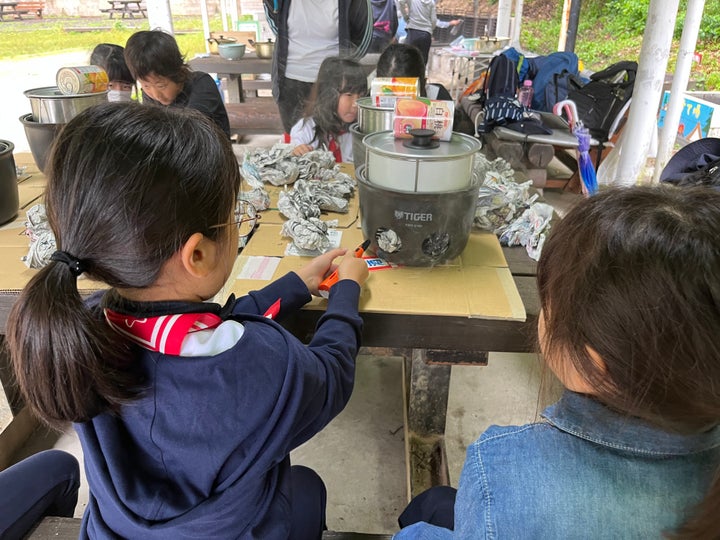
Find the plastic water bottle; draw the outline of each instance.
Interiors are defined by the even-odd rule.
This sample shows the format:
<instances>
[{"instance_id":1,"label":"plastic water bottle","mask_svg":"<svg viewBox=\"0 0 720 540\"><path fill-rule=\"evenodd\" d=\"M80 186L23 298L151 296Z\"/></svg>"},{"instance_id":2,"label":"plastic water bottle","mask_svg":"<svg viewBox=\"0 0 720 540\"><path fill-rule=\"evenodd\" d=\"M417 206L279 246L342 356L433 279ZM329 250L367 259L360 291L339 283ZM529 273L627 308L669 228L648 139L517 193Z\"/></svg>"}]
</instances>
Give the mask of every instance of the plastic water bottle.
<instances>
[{"instance_id":1,"label":"plastic water bottle","mask_svg":"<svg viewBox=\"0 0 720 540\"><path fill-rule=\"evenodd\" d=\"M518 95L517 97L520 104L528 108L531 108L534 93L534 89L532 85L532 80L528 79L523 81L523 85L518 89Z\"/></svg>"}]
</instances>

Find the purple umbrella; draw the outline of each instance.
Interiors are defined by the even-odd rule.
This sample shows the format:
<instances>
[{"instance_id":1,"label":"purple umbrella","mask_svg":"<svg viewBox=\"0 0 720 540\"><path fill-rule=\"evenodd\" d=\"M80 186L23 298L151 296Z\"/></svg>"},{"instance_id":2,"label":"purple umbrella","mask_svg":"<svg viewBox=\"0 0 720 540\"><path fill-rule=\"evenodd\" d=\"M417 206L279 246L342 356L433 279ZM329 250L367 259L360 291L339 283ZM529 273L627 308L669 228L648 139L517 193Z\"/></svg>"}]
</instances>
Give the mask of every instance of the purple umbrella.
<instances>
[{"instance_id":1,"label":"purple umbrella","mask_svg":"<svg viewBox=\"0 0 720 540\"><path fill-rule=\"evenodd\" d=\"M582 122L576 122L573 131L578 140L578 162L580 177L582 181L582 190L587 196L595 194L598 190L598 186L596 172L589 154L590 143L591 137L588 129L582 125Z\"/></svg>"}]
</instances>

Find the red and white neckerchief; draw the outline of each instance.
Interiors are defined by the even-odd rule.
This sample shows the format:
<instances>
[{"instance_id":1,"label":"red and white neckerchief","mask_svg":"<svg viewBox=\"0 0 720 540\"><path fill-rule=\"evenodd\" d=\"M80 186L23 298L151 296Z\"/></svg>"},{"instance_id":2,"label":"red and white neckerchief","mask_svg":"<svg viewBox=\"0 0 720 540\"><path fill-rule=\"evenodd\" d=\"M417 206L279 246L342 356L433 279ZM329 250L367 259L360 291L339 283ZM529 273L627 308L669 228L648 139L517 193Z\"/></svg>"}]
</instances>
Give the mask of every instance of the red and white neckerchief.
<instances>
[{"instance_id":1,"label":"red and white neckerchief","mask_svg":"<svg viewBox=\"0 0 720 540\"><path fill-rule=\"evenodd\" d=\"M104 313L106 320L113 329L137 344L149 350L171 355L180 355L183 342L187 335L194 332L215 328L224 321L218 316L211 313L196 313L174 314L152 317L139 318L129 315L121 314L105 308Z\"/></svg>"},{"instance_id":2,"label":"red and white neckerchief","mask_svg":"<svg viewBox=\"0 0 720 540\"><path fill-rule=\"evenodd\" d=\"M107 322L114 330L141 346L149 350L176 356L180 355L183 342L186 336L191 333L218 327L224 321L220 316L210 313L196 313L174 314L152 317L137 318L131 315L126 315L104 308L104 314ZM280 313L281 301L279 297L267 310L262 316L272 320Z\"/></svg>"},{"instance_id":3,"label":"red and white neckerchief","mask_svg":"<svg viewBox=\"0 0 720 540\"><path fill-rule=\"evenodd\" d=\"M342 163L342 154L341 149L334 136L330 136L329 139L328 150L333 153L336 163ZM346 132L341 132L340 135L344 134Z\"/></svg>"}]
</instances>

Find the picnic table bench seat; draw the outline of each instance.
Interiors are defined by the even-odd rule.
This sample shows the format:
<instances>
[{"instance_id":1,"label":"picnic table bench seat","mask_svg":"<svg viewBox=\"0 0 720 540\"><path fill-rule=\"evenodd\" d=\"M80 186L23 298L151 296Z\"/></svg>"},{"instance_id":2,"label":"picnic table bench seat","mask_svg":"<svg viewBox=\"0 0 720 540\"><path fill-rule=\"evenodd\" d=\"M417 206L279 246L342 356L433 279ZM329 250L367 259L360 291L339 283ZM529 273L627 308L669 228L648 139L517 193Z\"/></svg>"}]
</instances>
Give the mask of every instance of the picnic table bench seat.
<instances>
[{"instance_id":1,"label":"picnic table bench seat","mask_svg":"<svg viewBox=\"0 0 720 540\"><path fill-rule=\"evenodd\" d=\"M29 14L37 16L38 18L42 18L42 13L45 7L45 2L41 1L29 1L27 2L18 2L16 9L18 13L22 15Z\"/></svg>"},{"instance_id":2,"label":"picnic table bench seat","mask_svg":"<svg viewBox=\"0 0 720 540\"><path fill-rule=\"evenodd\" d=\"M79 536L80 532L81 518L46 517L29 533L25 540L76 540ZM323 540L390 540L393 535L385 534L373 534L346 532L327 531L323 533Z\"/></svg>"}]
</instances>

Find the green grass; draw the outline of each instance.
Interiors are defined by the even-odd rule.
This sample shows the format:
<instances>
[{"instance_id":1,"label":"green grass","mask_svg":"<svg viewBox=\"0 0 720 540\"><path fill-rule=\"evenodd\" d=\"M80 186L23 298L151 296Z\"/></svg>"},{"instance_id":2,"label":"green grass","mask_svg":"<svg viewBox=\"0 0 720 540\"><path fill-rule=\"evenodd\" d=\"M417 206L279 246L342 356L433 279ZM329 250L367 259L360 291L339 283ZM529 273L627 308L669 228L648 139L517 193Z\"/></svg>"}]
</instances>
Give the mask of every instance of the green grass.
<instances>
[{"instance_id":1,"label":"green grass","mask_svg":"<svg viewBox=\"0 0 720 540\"><path fill-rule=\"evenodd\" d=\"M97 43L105 42L124 45L129 37L136 31L149 29L147 19L126 20L118 20L91 18L59 18L50 17L40 20L7 21L0 23L0 60L21 59L25 57L76 51L87 51L88 56ZM192 58L196 53L205 53L205 46L201 19L197 17L180 17L174 16L173 23L179 48L187 58ZM210 19L210 27L213 32L222 30L222 18L218 16ZM73 27L83 31L72 31Z\"/></svg>"}]
</instances>

